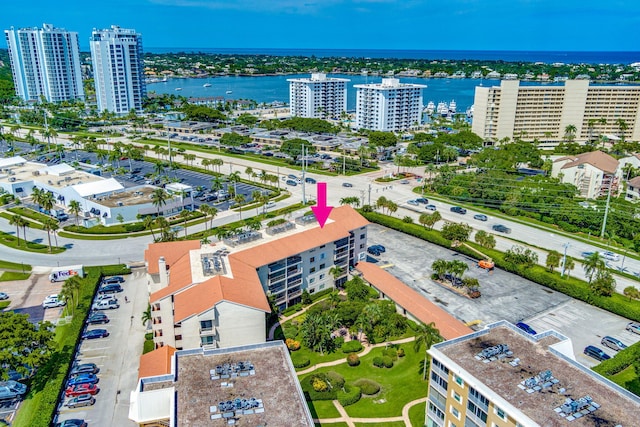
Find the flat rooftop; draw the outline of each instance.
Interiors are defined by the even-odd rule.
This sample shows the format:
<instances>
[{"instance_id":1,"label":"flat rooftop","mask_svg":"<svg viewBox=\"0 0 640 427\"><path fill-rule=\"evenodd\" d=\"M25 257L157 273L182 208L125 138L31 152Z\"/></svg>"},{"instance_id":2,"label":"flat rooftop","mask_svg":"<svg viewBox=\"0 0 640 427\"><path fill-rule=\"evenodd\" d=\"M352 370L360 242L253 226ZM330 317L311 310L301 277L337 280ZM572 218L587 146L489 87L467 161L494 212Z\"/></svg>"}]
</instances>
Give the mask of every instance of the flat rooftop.
<instances>
[{"instance_id":1,"label":"flat rooftop","mask_svg":"<svg viewBox=\"0 0 640 427\"><path fill-rule=\"evenodd\" d=\"M100 197L100 204L107 207L128 206L151 203L151 197L154 191L158 187L146 186L140 186L121 191L109 193Z\"/></svg>"},{"instance_id":2,"label":"flat rooftop","mask_svg":"<svg viewBox=\"0 0 640 427\"><path fill-rule=\"evenodd\" d=\"M203 349L179 351L174 354L173 381L142 383L143 391L174 387L176 392L176 426L227 426L225 418L211 420L211 406L219 406L220 402L233 401L238 398L243 399L261 399L265 412L242 415L236 418L235 426L264 426L313 427L313 422L289 358L287 349L282 342L271 342L247 346L204 351ZM254 374L227 379L212 379L210 371L226 364L233 365L239 362L250 362L253 366ZM231 387L223 387L222 383L234 385Z\"/></svg>"},{"instance_id":3,"label":"flat rooftop","mask_svg":"<svg viewBox=\"0 0 640 427\"><path fill-rule=\"evenodd\" d=\"M569 340L553 331L531 337L519 332L515 326L503 321L489 326L484 330L451 341L438 344L431 348L437 350L541 426L568 426L629 427L639 425L640 415L640 398L620 388L577 362L550 349ZM558 414L554 409L562 406L568 398L576 400L588 395L600 406L597 410L570 421ZM557 384L530 393L520 387L521 382L537 375L546 370L550 370L554 378L558 380ZM475 358L483 349L506 343L513 353L512 357L486 363ZM520 360L516 367L507 362L516 358Z\"/></svg>"},{"instance_id":4,"label":"flat rooftop","mask_svg":"<svg viewBox=\"0 0 640 427\"><path fill-rule=\"evenodd\" d=\"M104 181L104 178L86 172L75 170L67 172L62 175L47 174L48 167L44 164L31 162L28 162L23 164L4 167L0 175L0 181L9 182L16 184L20 182L32 182L41 187L45 184L50 188L64 188L73 185Z\"/></svg>"}]
</instances>

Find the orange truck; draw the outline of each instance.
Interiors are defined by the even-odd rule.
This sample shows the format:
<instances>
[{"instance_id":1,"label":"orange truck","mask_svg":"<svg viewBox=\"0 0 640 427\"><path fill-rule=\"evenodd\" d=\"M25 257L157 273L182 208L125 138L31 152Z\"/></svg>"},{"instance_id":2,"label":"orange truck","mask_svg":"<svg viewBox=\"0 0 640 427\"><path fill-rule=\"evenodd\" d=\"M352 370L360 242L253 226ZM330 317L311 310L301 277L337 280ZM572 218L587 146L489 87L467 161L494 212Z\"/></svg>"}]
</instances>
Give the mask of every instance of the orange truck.
<instances>
[{"instance_id":1,"label":"orange truck","mask_svg":"<svg viewBox=\"0 0 640 427\"><path fill-rule=\"evenodd\" d=\"M481 268L485 269L489 271L493 270L495 267L495 263L490 259L486 259L484 260L480 260L478 263L478 267Z\"/></svg>"}]
</instances>

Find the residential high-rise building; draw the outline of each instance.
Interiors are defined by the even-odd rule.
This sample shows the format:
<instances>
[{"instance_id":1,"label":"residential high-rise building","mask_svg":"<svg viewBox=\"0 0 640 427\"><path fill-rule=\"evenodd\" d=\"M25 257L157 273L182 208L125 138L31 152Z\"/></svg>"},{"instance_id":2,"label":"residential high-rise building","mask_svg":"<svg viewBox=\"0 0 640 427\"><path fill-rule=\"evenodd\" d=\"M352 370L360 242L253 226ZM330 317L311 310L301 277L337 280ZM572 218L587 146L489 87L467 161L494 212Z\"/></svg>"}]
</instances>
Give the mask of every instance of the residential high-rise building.
<instances>
[{"instance_id":1,"label":"residential high-rise building","mask_svg":"<svg viewBox=\"0 0 640 427\"><path fill-rule=\"evenodd\" d=\"M532 336L505 321L499 321L480 331L434 345L428 351L432 358L429 375L429 390L426 411L426 427L473 427L596 426L635 426L640 418L640 398L577 362L570 339L554 331L548 331Z\"/></svg>"},{"instance_id":2,"label":"residential high-rise building","mask_svg":"<svg viewBox=\"0 0 640 427\"><path fill-rule=\"evenodd\" d=\"M356 128L363 129L398 132L406 130L420 123L423 106L422 90L427 87L426 85L410 84L405 84L394 78L384 78L381 83L357 85L353 86L358 89L356 105Z\"/></svg>"},{"instance_id":3,"label":"residential high-rise building","mask_svg":"<svg viewBox=\"0 0 640 427\"><path fill-rule=\"evenodd\" d=\"M340 78L327 78L326 74L318 73L313 73L310 78L305 78L287 79L290 83L290 110L292 116L310 118L340 117L341 113L346 111L347 108L346 85L349 80Z\"/></svg>"},{"instance_id":4,"label":"residential high-rise building","mask_svg":"<svg viewBox=\"0 0 640 427\"><path fill-rule=\"evenodd\" d=\"M132 109L138 112L142 112L142 104L146 94L143 60L142 36L132 29L125 29L112 25L110 29L98 30L94 29L90 41L90 46L92 59L97 102L99 112L108 111L120 115L126 114Z\"/></svg>"},{"instance_id":5,"label":"residential high-rise building","mask_svg":"<svg viewBox=\"0 0 640 427\"><path fill-rule=\"evenodd\" d=\"M623 137L628 140L640 140L640 86L622 85L590 85L588 80L567 80L563 86L541 86L533 85L521 86L518 80L502 80L500 86L486 87L475 87L473 132L488 141L497 142L505 138L520 138L527 141L538 140L543 148L553 147L563 140L571 139L580 143L604 137L610 140L615 140Z\"/></svg>"},{"instance_id":6,"label":"residential high-rise building","mask_svg":"<svg viewBox=\"0 0 640 427\"><path fill-rule=\"evenodd\" d=\"M84 94L79 54L78 33L56 28L50 24L43 24L42 28L30 28L5 30L5 34L8 48L14 83L17 95L26 101L38 101L43 97L50 102L68 101L77 99L84 100Z\"/></svg>"}]
</instances>

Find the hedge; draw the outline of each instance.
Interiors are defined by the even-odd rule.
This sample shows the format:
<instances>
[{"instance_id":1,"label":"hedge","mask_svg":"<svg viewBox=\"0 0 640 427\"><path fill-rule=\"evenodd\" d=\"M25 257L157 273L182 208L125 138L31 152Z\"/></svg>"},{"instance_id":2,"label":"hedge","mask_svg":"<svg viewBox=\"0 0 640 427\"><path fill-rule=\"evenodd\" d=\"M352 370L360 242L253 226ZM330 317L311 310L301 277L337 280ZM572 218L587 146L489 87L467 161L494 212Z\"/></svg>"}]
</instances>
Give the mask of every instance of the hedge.
<instances>
[{"instance_id":1,"label":"hedge","mask_svg":"<svg viewBox=\"0 0 640 427\"><path fill-rule=\"evenodd\" d=\"M325 391L318 391L314 390L313 385L314 380L318 378L331 384L331 378L325 374L321 373L315 375L311 375L303 380L301 382L301 387L307 399L312 401L321 400L336 400L338 387L331 387Z\"/></svg>"},{"instance_id":2,"label":"hedge","mask_svg":"<svg viewBox=\"0 0 640 427\"><path fill-rule=\"evenodd\" d=\"M343 353L352 353L361 351L363 347L361 343L360 342L356 340L352 340L347 342L342 345L341 349Z\"/></svg>"},{"instance_id":3,"label":"hedge","mask_svg":"<svg viewBox=\"0 0 640 427\"><path fill-rule=\"evenodd\" d=\"M604 361L591 369L604 376L612 376L622 371L632 364L636 360L640 359L640 342L638 342L619 352L612 358Z\"/></svg>"},{"instance_id":4,"label":"hedge","mask_svg":"<svg viewBox=\"0 0 640 427\"><path fill-rule=\"evenodd\" d=\"M349 355L347 357L347 361L348 365L354 367L359 365L360 364L360 360L359 356L355 353L349 353Z\"/></svg>"},{"instance_id":5,"label":"hedge","mask_svg":"<svg viewBox=\"0 0 640 427\"><path fill-rule=\"evenodd\" d=\"M337 398L341 405L346 407L347 406L355 403L359 401L361 397L361 392L360 387L354 386L345 385L345 387L337 393Z\"/></svg>"},{"instance_id":6,"label":"hedge","mask_svg":"<svg viewBox=\"0 0 640 427\"><path fill-rule=\"evenodd\" d=\"M344 387L345 381L344 377L338 373L334 371L329 371L325 374L329 382L333 388L335 388L340 389Z\"/></svg>"},{"instance_id":7,"label":"hedge","mask_svg":"<svg viewBox=\"0 0 640 427\"><path fill-rule=\"evenodd\" d=\"M354 385L360 388L362 394L367 395L374 395L379 392L381 387L378 383L374 381L369 379L364 378L356 381Z\"/></svg>"},{"instance_id":8,"label":"hedge","mask_svg":"<svg viewBox=\"0 0 640 427\"><path fill-rule=\"evenodd\" d=\"M303 354L297 353L292 353L291 356L292 362L294 367L297 368L303 368L310 365L310 358L307 356Z\"/></svg>"},{"instance_id":9,"label":"hedge","mask_svg":"<svg viewBox=\"0 0 640 427\"><path fill-rule=\"evenodd\" d=\"M466 242L466 244L480 251L493 260L496 267L524 278L579 300L632 320L640 321L640 300L630 300L621 294L615 293L610 297L603 297L595 294L591 291L587 282L570 276L560 277L559 272L551 273L545 267L538 265L528 268L513 264L505 261L503 253L494 249L483 248L474 243ZM422 239L458 252L478 260L478 253L464 245L452 248L451 241L443 238L438 231L427 230L417 224L408 224L399 219L390 217L376 212L369 212L359 209L359 211L367 220Z\"/></svg>"}]
</instances>

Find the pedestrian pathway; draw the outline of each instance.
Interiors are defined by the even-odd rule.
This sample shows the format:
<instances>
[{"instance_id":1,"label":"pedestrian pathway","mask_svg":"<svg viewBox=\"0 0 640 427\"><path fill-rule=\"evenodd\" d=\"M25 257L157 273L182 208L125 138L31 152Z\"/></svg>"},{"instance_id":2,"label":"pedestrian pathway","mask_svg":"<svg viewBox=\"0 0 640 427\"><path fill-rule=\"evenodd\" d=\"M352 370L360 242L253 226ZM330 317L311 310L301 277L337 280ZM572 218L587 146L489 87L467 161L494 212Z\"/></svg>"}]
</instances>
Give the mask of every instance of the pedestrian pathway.
<instances>
[{"instance_id":1,"label":"pedestrian pathway","mask_svg":"<svg viewBox=\"0 0 640 427\"><path fill-rule=\"evenodd\" d=\"M350 427L355 427L355 423L372 423L395 422L404 422L406 427L417 427L411 425L409 414L409 411L412 407L426 402L427 397L423 397L404 404L402 411L402 416L381 418L362 418L350 417L342 405L337 400L331 401L340 414L340 417L334 418L314 419L314 422L322 424L345 423Z\"/></svg>"}]
</instances>

